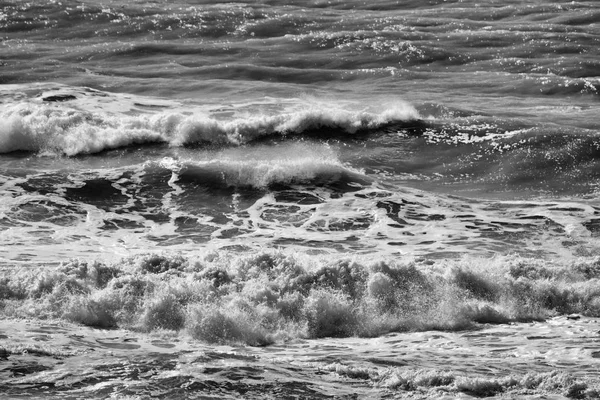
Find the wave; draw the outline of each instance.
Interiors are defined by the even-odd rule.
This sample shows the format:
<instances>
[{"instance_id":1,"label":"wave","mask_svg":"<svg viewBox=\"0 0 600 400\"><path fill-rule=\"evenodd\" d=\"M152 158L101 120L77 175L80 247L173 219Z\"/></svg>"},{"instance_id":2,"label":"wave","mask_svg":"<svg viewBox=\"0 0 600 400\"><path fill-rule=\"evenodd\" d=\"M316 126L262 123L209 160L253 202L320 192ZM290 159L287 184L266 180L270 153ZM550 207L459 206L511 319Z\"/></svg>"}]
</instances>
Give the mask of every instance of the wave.
<instances>
[{"instance_id":1,"label":"wave","mask_svg":"<svg viewBox=\"0 0 600 400\"><path fill-rule=\"evenodd\" d=\"M419 120L418 112L411 106L401 101L375 111L353 110L337 104L314 101L295 108L274 113L246 111L242 114L226 118L203 111L196 111L192 113L166 110L158 114L131 115L87 111L71 105L78 102L66 95L60 98L60 106L56 97L45 97L56 101L49 105L32 102L23 102L5 107L0 113L0 153L22 151L71 156L96 153L125 146L154 143L165 143L171 146L183 146L200 144L219 145L241 145L266 137L310 134L325 138L330 135L349 134L376 129L390 124Z\"/></svg>"},{"instance_id":2,"label":"wave","mask_svg":"<svg viewBox=\"0 0 600 400\"><path fill-rule=\"evenodd\" d=\"M149 331L160 329L185 330L194 338L208 343L229 343L266 344L289 337L378 336L389 332L438 329L447 330L465 329L480 323L503 323L544 319L550 316L576 313L596 317L600 315L598 282L600 271L598 258L581 259L571 263L551 264L544 260L511 257L483 260L441 261L362 258L354 255L352 259L277 251L233 253L222 250L201 254L196 258L187 258L180 255L151 254L135 256L110 265L94 261L71 261L57 268L10 268L3 271L0 295L4 305L0 310L3 317L62 318L90 326L119 327Z\"/></svg>"},{"instance_id":3,"label":"wave","mask_svg":"<svg viewBox=\"0 0 600 400\"><path fill-rule=\"evenodd\" d=\"M275 185L303 184L344 186L369 183L369 179L358 171L353 170L343 165L330 147L307 143L292 143L284 145L237 149L229 149L216 154L211 154L210 159L201 161L195 160L189 160L182 162L166 159L161 162L161 166L168 166L175 171L180 182L194 182L204 186L229 187L250 187L260 189Z\"/></svg>"},{"instance_id":4,"label":"wave","mask_svg":"<svg viewBox=\"0 0 600 400\"><path fill-rule=\"evenodd\" d=\"M323 366L323 370L332 372L339 376L354 379L369 381L376 387L407 392L427 393L426 398L439 398L442 393L463 393L470 396L486 398L510 394L517 396L524 392L529 394L535 391L546 392L560 392L569 398L596 398L599 394L597 389L567 373L556 370L548 372L530 372L524 375L495 377L479 377L463 373L454 373L447 370L398 367L388 367L384 369L358 367L346 365L337 362Z\"/></svg>"}]
</instances>

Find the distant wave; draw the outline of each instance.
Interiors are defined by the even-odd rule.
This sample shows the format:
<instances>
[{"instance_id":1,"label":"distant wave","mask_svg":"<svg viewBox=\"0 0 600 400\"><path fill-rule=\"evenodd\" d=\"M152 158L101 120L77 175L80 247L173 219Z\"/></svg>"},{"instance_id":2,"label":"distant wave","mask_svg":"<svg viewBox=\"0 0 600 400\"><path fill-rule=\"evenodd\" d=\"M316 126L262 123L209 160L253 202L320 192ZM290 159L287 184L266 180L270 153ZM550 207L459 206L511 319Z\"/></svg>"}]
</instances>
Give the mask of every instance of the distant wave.
<instances>
[{"instance_id":1,"label":"distant wave","mask_svg":"<svg viewBox=\"0 0 600 400\"><path fill-rule=\"evenodd\" d=\"M29 102L15 104L0 111L0 153L26 151L49 154L73 156L81 154L89 154L136 144L165 143L175 147L195 144L240 145L262 138L277 135L296 135L321 130L318 135L327 136L329 131L334 134L352 134L362 131L374 129L394 123L419 119L419 114L413 107L405 103L398 103L381 109L377 112L348 110L334 104L318 103L310 104L303 108L274 114L257 113L253 115L242 115L226 119L218 118L202 111L187 115L183 113L165 111L159 114L130 116L122 114L98 113L72 108L67 105L52 104L48 105Z\"/></svg>"}]
</instances>

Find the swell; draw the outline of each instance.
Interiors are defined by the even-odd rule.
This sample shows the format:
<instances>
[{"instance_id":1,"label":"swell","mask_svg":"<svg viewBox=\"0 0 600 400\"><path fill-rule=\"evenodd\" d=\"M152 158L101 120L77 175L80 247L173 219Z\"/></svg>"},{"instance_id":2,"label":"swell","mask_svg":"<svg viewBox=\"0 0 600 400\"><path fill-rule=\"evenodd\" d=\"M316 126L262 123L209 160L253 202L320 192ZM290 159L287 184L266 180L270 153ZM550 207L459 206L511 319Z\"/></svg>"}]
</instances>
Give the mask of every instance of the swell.
<instances>
[{"instance_id":1,"label":"swell","mask_svg":"<svg viewBox=\"0 0 600 400\"><path fill-rule=\"evenodd\" d=\"M278 189L295 184L311 184L317 186L344 186L355 183L368 184L369 179L358 173L345 168L335 160L318 160L312 157L307 157L277 162L272 160L230 161L219 160L188 164L179 169L178 182L196 183L206 187L224 188L229 187L246 187L261 189L276 185Z\"/></svg>"},{"instance_id":2,"label":"swell","mask_svg":"<svg viewBox=\"0 0 600 400\"><path fill-rule=\"evenodd\" d=\"M448 191L469 189L469 197L482 192L509 193L513 191L521 196L525 193L559 195L588 195L596 193L600 177L600 137L597 132L585 126L577 128L577 124L587 124L579 120L586 110L552 107L545 111L552 118L560 119L565 126L541 123L535 124L523 119L502 119L484 116L469 116L466 111L428 104L418 109L424 116L433 115L440 119L430 123L419 132L421 136L413 137L417 130L408 131L406 137L393 139L393 135L374 139L386 146L385 157L370 159L368 167L384 170L394 170L399 177L404 173L411 175L410 179L419 187L444 191L443 185Z\"/></svg>"}]
</instances>

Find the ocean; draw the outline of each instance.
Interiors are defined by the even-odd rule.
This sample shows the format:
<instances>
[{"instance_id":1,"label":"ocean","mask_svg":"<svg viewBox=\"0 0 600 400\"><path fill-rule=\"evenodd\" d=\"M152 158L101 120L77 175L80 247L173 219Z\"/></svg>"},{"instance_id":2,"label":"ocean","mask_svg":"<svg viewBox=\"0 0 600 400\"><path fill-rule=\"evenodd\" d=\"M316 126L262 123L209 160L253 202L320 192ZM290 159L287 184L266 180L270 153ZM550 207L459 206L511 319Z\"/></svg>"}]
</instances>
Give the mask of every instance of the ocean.
<instances>
[{"instance_id":1,"label":"ocean","mask_svg":"<svg viewBox=\"0 0 600 400\"><path fill-rule=\"evenodd\" d=\"M0 0L0 398L168 398L233 399L528 398L533 399L600 398L600 3L595 1L359 0L226 1L182 0Z\"/></svg>"}]
</instances>

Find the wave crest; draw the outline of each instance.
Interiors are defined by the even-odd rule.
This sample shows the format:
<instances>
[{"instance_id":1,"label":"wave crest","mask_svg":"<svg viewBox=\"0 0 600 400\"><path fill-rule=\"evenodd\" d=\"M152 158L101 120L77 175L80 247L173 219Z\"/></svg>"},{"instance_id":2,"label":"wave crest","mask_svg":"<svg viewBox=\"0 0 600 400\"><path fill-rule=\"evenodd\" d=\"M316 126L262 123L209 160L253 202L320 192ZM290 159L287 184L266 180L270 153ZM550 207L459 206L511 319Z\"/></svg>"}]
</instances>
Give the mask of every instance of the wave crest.
<instances>
[{"instance_id":1,"label":"wave crest","mask_svg":"<svg viewBox=\"0 0 600 400\"><path fill-rule=\"evenodd\" d=\"M203 111L195 111L190 115L179 111L134 115L95 112L58 105L46 105L29 102L15 104L0 110L0 153L24 151L73 156L81 154L90 154L135 144L164 143L173 146L181 146L199 144L226 145L240 145L262 138L277 135L298 135L318 131L317 135L326 137L333 134L354 134L359 131L369 131L395 122L419 119L418 111L406 103L399 103L373 111L355 111L334 104L314 103L275 113L245 111L241 114L226 118Z\"/></svg>"},{"instance_id":2,"label":"wave crest","mask_svg":"<svg viewBox=\"0 0 600 400\"><path fill-rule=\"evenodd\" d=\"M183 182L222 189L228 187L244 187L262 189L274 185L312 184L317 186L333 184L337 187L369 185L371 180L361 172L343 164L334 150L329 146L303 142L290 142L273 146L257 146L250 148L230 148L196 155L193 159L188 158L176 159L166 157L159 161L151 161L146 164L147 170L157 172L154 168L170 170L176 178L173 182Z\"/></svg>"}]
</instances>

